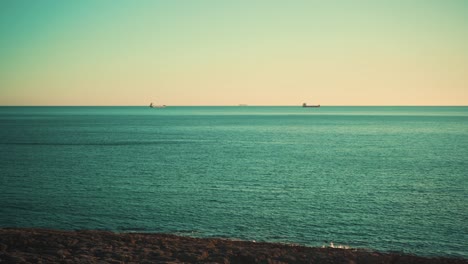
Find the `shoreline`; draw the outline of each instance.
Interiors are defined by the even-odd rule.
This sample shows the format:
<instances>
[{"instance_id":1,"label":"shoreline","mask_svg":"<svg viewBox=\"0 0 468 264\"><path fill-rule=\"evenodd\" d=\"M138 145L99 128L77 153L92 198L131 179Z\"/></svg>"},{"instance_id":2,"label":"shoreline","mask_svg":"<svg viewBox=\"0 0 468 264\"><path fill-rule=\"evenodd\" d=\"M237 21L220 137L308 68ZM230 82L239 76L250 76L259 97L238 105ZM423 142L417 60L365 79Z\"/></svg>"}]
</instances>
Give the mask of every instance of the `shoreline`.
<instances>
[{"instance_id":1,"label":"shoreline","mask_svg":"<svg viewBox=\"0 0 468 264\"><path fill-rule=\"evenodd\" d=\"M220 238L198 238L156 233L116 233L108 231L88 230L71 231L29 228L0 228L0 262L11 263L42 263L95 263L99 262L116 263L166 263L170 262L201 263L209 262L214 263L468 263L468 259L441 257L425 257L405 254L380 252L358 249L352 249L311 247L289 244L232 240Z\"/></svg>"}]
</instances>

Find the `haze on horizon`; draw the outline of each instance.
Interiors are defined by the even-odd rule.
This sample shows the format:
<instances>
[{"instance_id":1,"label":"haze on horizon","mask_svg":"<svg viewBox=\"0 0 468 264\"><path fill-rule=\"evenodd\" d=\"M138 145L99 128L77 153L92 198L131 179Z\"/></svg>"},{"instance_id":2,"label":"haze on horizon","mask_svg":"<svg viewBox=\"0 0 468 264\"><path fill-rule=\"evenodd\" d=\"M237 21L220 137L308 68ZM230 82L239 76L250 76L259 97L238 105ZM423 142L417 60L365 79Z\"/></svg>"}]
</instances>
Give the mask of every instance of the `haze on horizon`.
<instances>
[{"instance_id":1,"label":"haze on horizon","mask_svg":"<svg viewBox=\"0 0 468 264\"><path fill-rule=\"evenodd\" d=\"M169 105L299 105L303 103L327 105L468 105L468 1L460 0L373 1L369 0L301 1L217 1L211 0L189 1L176 0L172 1L95 1L22 0L18 1L3 1L0 5L0 105L146 105L152 102Z\"/></svg>"}]
</instances>

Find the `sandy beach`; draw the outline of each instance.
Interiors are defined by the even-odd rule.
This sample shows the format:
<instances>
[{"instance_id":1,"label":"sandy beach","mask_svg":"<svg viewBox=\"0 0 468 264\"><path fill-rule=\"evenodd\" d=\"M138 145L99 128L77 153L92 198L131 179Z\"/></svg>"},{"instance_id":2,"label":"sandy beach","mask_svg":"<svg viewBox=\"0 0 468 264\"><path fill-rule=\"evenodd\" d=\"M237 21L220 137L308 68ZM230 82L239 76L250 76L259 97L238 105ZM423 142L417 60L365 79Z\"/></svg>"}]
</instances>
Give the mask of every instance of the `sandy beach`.
<instances>
[{"instance_id":1,"label":"sandy beach","mask_svg":"<svg viewBox=\"0 0 468 264\"><path fill-rule=\"evenodd\" d=\"M468 260L451 258L430 258L408 255L373 252L364 250L331 248L316 248L293 245L247 241L236 241L223 239L182 237L168 234L118 233L103 231L66 231L39 229L0 229L0 263L148 263L468 263Z\"/></svg>"}]
</instances>

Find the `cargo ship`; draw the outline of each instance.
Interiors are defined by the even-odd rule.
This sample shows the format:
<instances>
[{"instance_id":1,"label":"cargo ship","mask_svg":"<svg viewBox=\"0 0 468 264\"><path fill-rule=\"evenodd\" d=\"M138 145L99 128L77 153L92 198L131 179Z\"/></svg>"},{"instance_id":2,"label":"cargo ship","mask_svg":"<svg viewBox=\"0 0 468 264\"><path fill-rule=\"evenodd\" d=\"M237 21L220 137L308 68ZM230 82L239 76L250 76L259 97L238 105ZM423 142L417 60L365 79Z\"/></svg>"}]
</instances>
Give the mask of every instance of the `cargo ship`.
<instances>
[{"instance_id":1,"label":"cargo ship","mask_svg":"<svg viewBox=\"0 0 468 264\"><path fill-rule=\"evenodd\" d=\"M164 108L167 106L165 105L155 105L151 102L149 106L151 108Z\"/></svg>"},{"instance_id":2,"label":"cargo ship","mask_svg":"<svg viewBox=\"0 0 468 264\"><path fill-rule=\"evenodd\" d=\"M304 104L303 102L302 107L312 107L317 108L321 106L319 105L307 105L305 102Z\"/></svg>"}]
</instances>

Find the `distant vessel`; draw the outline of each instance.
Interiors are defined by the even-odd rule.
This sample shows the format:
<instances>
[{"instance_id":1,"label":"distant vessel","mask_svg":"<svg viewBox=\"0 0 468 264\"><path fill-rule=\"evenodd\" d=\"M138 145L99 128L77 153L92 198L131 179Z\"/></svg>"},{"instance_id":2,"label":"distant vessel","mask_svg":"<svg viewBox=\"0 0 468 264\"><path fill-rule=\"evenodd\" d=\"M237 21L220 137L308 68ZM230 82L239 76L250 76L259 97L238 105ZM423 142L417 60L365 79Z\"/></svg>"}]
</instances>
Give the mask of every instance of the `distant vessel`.
<instances>
[{"instance_id":1,"label":"distant vessel","mask_svg":"<svg viewBox=\"0 0 468 264\"><path fill-rule=\"evenodd\" d=\"M151 102L149 106L151 108L164 108L167 106L165 105L155 105Z\"/></svg>"},{"instance_id":2,"label":"distant vessel","mask_svg":"<svg viewBox=\"0 0 468 264\"><path fill-rule=\"evenodd\" d=\"M308 105L305 103L303 103L302 107L313 107L317 108L321 106L319 105Z\"/></svg>"}]
</instances>

